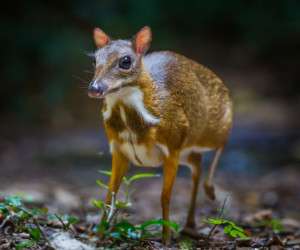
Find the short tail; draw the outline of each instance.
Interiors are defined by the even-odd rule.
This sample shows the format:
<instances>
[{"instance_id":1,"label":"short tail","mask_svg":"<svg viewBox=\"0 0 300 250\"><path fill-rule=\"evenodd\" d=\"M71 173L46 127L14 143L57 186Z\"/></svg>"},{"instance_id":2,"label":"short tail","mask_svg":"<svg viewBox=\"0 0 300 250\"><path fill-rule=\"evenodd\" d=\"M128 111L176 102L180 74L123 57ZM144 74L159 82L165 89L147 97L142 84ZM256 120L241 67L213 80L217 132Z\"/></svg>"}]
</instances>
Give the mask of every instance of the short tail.
<instances>
[{"instance_id":1,"label":"short tail","mask_svg":"<svg viewBox=\"0 0 300 250\"><path fill-rule=\"evenodd\" d=\"M213 160L208 170L208 174L205 180L204 184L204 188L205 192L209 199L214 200L216 199L215 190L213 183L213 179L215 172L217 166L221 155L223 151L223 148L219 148L215 153Z\"/></svg>"}]
</instances>

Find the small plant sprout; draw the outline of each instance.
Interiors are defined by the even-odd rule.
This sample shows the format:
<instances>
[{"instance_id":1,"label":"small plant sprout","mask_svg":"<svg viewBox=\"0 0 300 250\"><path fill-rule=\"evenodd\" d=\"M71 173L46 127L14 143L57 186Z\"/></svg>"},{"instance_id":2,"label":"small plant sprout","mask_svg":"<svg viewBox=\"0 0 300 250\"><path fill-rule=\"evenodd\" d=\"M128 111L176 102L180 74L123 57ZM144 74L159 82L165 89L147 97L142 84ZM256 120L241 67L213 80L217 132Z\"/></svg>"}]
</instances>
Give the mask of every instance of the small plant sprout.
<instances>
[{"instance_id":1,"label":"small plant sprout","mask_svg":"<svg viewBox=\"0 0 300 250\"><path fill-rule=\"evenodd\" d=\"M228 236L232 238L247 238L247 236L243 228L240 227L235 224L236 223L232 221L227 219L219 218L208 218L208 219L203 221L206 223L215 226L222 226L223 228L223 232Z\"/></svg>"},{"instance_id":2,"label":"small plant sprout","mask_svg":"<svg viewBox=\"0 0 300 250\"><path fill-rule=\"evenodd\" d=\"M284 229L284 228L280 220L275 218L271 218L269 219L265 219L260 221L253 226L260 227L265 227L270 229L276 234L281 233Z\"/></svg>"},{"instance_id":3,"label":"small plant sprout","mask_svg":"<svg viewBox=\"0 0 300 250\"><path fill-rule=\"evenodd\" d=\"M105 207L109 208L109 211L104 211L102 212L107 212L109 219L111 218L114 213L115 208L116 209L121 209L131 207L131 203L130 198L132 191L133 193L132 184L137 181L148 178L159 177L159 175L158 174L150 173L138 173L140 174L136 174L129 177L124 176L122 180L123 181L125 198L124 200L117 200L114 193L112 193L112 201L110 205L106 205L103 201L98 200L94 200L93 203L95 206L103 210ZM99 178L97 181L98 186L107 190L108 190L108 186L102 181ZM100 173L107 176L111 176L111 172L109 171L102 171L101 169Z\"/></svg>"},{"instance_id":4,"label":"small plant sprout","mask_svg":"<svg viewBox=\"0 0 300 250\"><path fill-rule=\"evenodd\" d=\"M102 218L106 218L104 219L96 226L95 231L99 233L105 237L114 240L112 241L121 240L138 240L145 239L153 237L157 237L159 233L158 228L163 226L167 226L177 234L179 230L179 225L176 223L171 221L167 221L160 219L154 219L148 220L141 224L135 225L129 222L125 217L124 213L122 213L125 209L132 206L131 202L130 197L133 191L132 184L137 181L148 178L158 177L158 174L148 173L140 173L129 177L123 177L123 181L124 191L125 196L124 200L117 200L115 193L112 193L112 200L111 204L105 204L105 202L101 200L93 200L92 202L95 207L101 210L102 214L108 215ZM101 180L97 180L98 186L107 190L108 190L108 186ZM100 173L109 176L112 174L108 171L100 171Z\"/></svg>"},{"instance_id":5,"label":"small plant sprout","mask_svg":"<svg viewBox=\"0 0 300 250\"><path fill-rule=\"evenodd\" d=\"M232 238L247 238L247 236L243 228L240 227L235 224L236 223L228 219L224 219L223 216L226 205L226 203L229 197L227 196L224 200L224 201L221 208L219 210L219 214L217 218L209 218L205 220L204 219L204 223L209 224L213 226L210 231L207 238L209 239L216 227L221 226L223 227L223 232L228 236Z\"/></svg>"},{"instance_id":6,"label":"small plant sprout","mask_svg":"<svg viewBox=\"0 0 300 250\"><path fill-rule=\"evenodd\" d=\"M281 221L278 219L274 219L274 218L270 220L269 223L269 224L272 229L274 233L279 233L283 231L284 229L284 228Z\"/></svg>"}]
</instances>

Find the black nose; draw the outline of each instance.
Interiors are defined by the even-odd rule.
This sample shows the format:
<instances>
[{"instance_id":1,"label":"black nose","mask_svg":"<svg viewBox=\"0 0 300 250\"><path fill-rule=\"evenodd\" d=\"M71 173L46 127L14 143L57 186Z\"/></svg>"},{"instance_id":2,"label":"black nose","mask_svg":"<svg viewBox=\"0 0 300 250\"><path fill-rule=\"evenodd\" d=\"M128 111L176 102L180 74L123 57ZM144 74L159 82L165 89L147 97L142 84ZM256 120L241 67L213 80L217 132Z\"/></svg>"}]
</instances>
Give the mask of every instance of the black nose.
<instances>
[{"instance_id":1,"label":"black nose","mask_svg":"<svg viewBox=\"0 0 300 250\"><path fill-rule=\"evenodd\" d=\"M96 94L101 94L101 89L98 85L94 84L91 84L88 89L89 93Z\"/></svg>"},{"instance_id":2,"label":"black nose","mask_svg":"<svg viewBox=\"0 0 300 250\"><path fill-rule=\"evenodd\" d=\"M104 93L107 88L103 83L93 82L89 85L88 91L88 95L91 97L101 97Z\"/></svg>"}]
</instances>

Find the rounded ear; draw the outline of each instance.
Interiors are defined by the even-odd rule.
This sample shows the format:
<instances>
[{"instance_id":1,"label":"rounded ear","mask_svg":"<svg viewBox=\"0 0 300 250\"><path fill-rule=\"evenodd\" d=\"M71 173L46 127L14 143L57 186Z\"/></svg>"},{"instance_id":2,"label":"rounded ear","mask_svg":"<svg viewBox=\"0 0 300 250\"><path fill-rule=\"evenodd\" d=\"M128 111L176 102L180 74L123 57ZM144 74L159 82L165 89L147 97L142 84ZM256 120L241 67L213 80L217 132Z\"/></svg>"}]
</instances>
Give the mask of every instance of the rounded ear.
<instances>
[{"instance_id":1,"label":"rounded ear","mask_svg":"<svg viewBox=\"0 0 300 250\"><path fill-rule=\"evenodd\" d=\"M109 36L104 33L100 28L95 28L94 30L93 37L94 35L94 40L96 47L100 48L105 46L106 45L110 42L110 40Z\"/></svg>"},{"instance_id":2,"label":"rounded ear","mask_svg":"<svg viewBox=\"0 0 300 250\"><path fill-rule=\"evenodd\" d=\"M136 34L133 40L134 47L137 54L142 54L146 53L150 46L150 45L152 38L152 33L150 27L146 26L145 26Z\"/></svg>"}]
</instances>

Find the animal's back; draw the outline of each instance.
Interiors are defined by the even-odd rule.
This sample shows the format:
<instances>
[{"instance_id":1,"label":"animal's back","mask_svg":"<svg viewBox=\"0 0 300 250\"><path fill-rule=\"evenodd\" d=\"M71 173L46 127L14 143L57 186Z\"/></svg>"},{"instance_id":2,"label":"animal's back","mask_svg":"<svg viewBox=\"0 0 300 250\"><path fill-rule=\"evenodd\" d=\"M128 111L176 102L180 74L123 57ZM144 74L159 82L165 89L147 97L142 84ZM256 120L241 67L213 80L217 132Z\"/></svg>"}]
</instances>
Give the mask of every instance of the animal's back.
<instances>
[{"instance_id":1,"label":"animal's back","mask_svg":"<svg viewBox=\"0 0 300 250\"><path fill-rule=\"evenodd\" d=\"M232 123L232 106L228 90L219 77L215 75L212 71L196 62L181 55L167 51L155 52L148 55L144 58L144 65L156 85L156 91L157 97L160 101L159 110L162 125L168 131L172 126L173 135L170 131L168 136L172 138L172 144L178 138L179 142L184 135L185 139L182 146L192 146L196 145L213 148L221 146L225 143Z\"/></svg>"}]
</instances>

